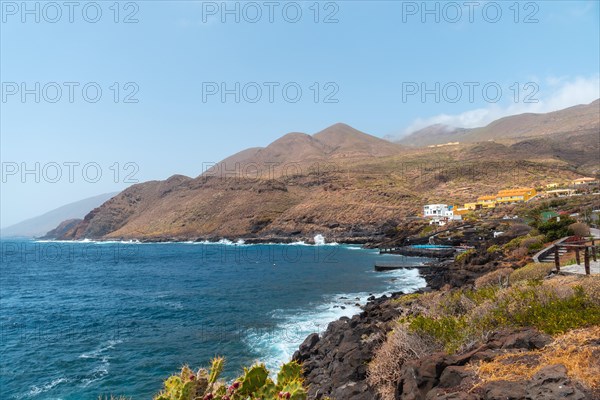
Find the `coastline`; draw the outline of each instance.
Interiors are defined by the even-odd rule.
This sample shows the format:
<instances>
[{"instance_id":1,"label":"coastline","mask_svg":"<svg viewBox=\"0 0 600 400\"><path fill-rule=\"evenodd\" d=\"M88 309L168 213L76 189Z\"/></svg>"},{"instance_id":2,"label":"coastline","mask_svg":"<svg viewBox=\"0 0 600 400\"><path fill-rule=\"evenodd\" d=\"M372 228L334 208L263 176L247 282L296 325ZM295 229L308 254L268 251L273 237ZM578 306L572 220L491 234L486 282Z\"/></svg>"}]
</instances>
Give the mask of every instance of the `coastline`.
<instances>
[{"instance_id":1,"label":"coastline","mask_svg":"<svg viewBox=\"0 0 600 400\"><path fill-rule=\"evenodd\" d=\"M375 349L385 338L392 328L394 323L402 312L393 304L394 300L411 293L422 293L439 289L448 282L450 260L432 262L428 268L419 269L419 274L426 282L426 286L412 292L397 291L387 295L369 297L366 304L360 307L362 311L350 317L342 317L330 323L322 334L313 333L307 336L291 359L303 363L309 399L319 399L323 396L330 396L335 399L358 400L371 400L377 398L377 392L366 384L367 364L371 359Z\"/></svg>"},{"instance_id":2,"label":"coastline","mask_svg":"<svg viewBox=\"0 0 600 400\"><path fill-rule=\"evenodd\" d=\"M226 238L221 236L190 237L167 236L169 237L137 238L122 237L116 238L108 238L104 237L100 238L66 239L42 237L37 238L15 237L3 237L2 240L9 240L13 239L43 241L72 242L112 242L135 243L194 243L217 244L237 243L250 245L251 244L309 244L313 245L317 244L313 236L271 236L261 237L243 236L230 238ZM372 248L372 245L378 242L373 237L363 236L358 237L350 236L327 236L328 242L324 244L355 245L368 245L364 248Z\"/></svg>"}]
</instances>

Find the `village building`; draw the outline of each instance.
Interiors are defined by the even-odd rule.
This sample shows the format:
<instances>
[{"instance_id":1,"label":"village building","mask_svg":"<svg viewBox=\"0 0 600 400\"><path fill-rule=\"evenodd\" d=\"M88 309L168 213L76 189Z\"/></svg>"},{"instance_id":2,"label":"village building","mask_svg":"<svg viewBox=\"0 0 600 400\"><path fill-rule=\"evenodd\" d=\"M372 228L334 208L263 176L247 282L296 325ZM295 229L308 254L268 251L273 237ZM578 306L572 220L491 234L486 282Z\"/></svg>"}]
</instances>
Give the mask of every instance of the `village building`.
<instances>
[{"instance_id":1,"label":"village building","mask_svg":"<svg viewBox=\"0 0 600 400\"><path fill-rule=\"evenodd\" d=\"M518 188L514 189L508 189L499 191L496 195L485 195L478 197L476 202L465 203L463 207L455 209L455 214L463 214L469 211L482 209L485 208L494 208L498 205L508 203L526 202L537 195L537 191L533 188Z\"/></svg>"},{"instance_id":2,"label":"village building","mask_svg":"<svg viewBox=\"0 0 600 400\"><path fill-rule=\"evenodd\" d=\"M574 185L580 185L596 183L596 179L595 178L585 177L584 178L580 178L576 179L571 182Z\"/></svg>"},{"instance_id":3,"label":"village building","mask_svg":"<svg viewBox=\"0 0 600 400\"><path fill-rule=\"evenodd\" d=\"M454 215L454 206L445 204L428 204L423 207L423 217L430 219L430 224L436 224L442 226L449 222L451 220L458 220L462 219L461 215Z\"/></svg>"},{"instance_id":4,"label":"village building","mask_svg":"<svg viewBox=\"0 0 600 400\"><path fill-rule=\"evenodd\" d=\"M508 189L499 191L496 197L496 203L509 203L526 202L537 195L537 191L533 188L519 188L517 189Z\"/></svg>"},{"instance_id":5,"label":"village building","mask_svg":"<svg viewBox=\"0 0 600 400\"><path fill-rule=\"evenodd\" d=\"M546 191L546 194L550 197L567 197L575 195L577 191L574 189L553 189L555 190L550 190Z\"/></svg>"},{"instance_id":6,"label":"village building","mask_svg":"<svg viewBox=\"0 0 600 400\"><path fill-rule=\"evenodd\" d=\"M476 204L480 205L483 208L492 208L496 206L497 200L497 196L493 195L486 195L484 196L480 196L477 200Z\"/></svg>"}]
</instances>

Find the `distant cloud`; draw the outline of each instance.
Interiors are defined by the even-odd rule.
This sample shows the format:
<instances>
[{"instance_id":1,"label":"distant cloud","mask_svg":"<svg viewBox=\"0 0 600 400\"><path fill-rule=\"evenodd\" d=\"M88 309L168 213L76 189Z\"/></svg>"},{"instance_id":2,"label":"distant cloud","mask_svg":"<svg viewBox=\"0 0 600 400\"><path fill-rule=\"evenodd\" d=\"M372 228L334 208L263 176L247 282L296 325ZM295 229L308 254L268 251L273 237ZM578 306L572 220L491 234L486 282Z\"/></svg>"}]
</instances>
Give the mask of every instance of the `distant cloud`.
<instances>
[{"instance_id":1,"label":"distant cloud","mask_svg":"<svg viewBox=\"0 0 600 400\"><path fill-rule=\"evenodd\" d=\"M432 117L415 119L400 136L404 136L418 130L434 124L439 124L463 128L472 128L484 126L495 120L506 116L524 113L544 113L558 110L581 104L587 104L600 98L600 74L590 77L578 77L570 79L566 77L550 77L540 84L540 92L534 97L540 101L536 103L514 103L504 106L495 103L483 108L474 109L458 114L440 114Z\"/></svg>"}]
</instances>

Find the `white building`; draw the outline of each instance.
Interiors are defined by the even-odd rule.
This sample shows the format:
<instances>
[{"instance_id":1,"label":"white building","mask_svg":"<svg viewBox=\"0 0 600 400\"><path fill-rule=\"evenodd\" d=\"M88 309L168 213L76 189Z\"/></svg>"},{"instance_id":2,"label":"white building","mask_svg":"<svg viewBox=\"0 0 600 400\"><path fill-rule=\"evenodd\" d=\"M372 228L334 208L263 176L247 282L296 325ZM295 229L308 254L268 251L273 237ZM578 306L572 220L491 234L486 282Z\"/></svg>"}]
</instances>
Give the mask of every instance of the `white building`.
<instances>
[{"instance_id":1,"label":"white building","mask_svg":"<svg viewBox=\"0 0 600 400\"><path fill-rule=\"evenodd\" d=\"M424 206L423 210L423 214L425 218L437 217L441 217L452 218L453 216L452 206L448 206L447 204L429 204Z\"/></svg>"},{"instance_id":2,"label":"white building","mask_svg":"<svg viewBox=\"0 0 600 400\"><path fill-rule=\"evenodd\" d=\"M456 219L459 220L463 218L459 215L454 216L453 207L446 204L429 204L424 206L423 211L423 216L430 219L430 224L436 224L441 226L446 224L450 220Z\"/></svg>"}]
</instances>

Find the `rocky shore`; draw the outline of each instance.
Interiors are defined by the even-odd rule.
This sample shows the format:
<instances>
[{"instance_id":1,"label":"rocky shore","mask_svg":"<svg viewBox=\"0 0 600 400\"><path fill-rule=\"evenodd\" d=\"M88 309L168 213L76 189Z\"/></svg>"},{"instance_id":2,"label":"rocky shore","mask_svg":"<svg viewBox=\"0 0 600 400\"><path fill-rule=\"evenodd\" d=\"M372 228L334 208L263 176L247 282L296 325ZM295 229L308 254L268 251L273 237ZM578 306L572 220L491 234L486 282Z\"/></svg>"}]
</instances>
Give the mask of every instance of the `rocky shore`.
<instances>
[{"instance_id":1,"label":"rocky shore","mask_svg":"<svg viewBox=\"0 0 600 400\"><path fill-rule=\"evenodd\" d=\"M367 364L376 348L385 337L386 333L391 329L391 324L401 314L392 304L387 296L372 299L364 307L361 313L350 318L344 317L330 324L321 337L316 332L307 337L292 358L303 363L305 377L308 388L309 399L320 399L330 395L333 399L356 400L371 400L377 398L374 389L368 386L366 382ZM397 292L392 298L402 294Z\"/></svg>"},{"instance_id":2,"label":"rocky shore","mask_svg":"<svg viewBox=\"0 0 600 400\"><path fill-rule=\"evenodd\" d=\"M470 393L464 391L466 387L471 387L475 379L474 373L464 365L471 361L488 361L508 350L538 350L552 341L551 337L532 329L499 332L489 338L487 342L466 353L451 355L440 352L405 363L401 368L401 380L396 389L395 398L401 400L524 400L551 400L560 399L581 400L598 398L570 379L564 366L554 365L542 368L530 381L512 382L499 381L486 383ZM330 324L321 338L316 333L309 336L294 355L294 359L303 362L309 399L321 399L329 397L336 400L373 400L378 398L376 391L366 383L367 366L375 349L384 339L395 319L401 315L400 310L389 300L401 294L396 294L390 298L383 297L374 300L365 306L363 312L350 318L343 318Z\"/></svg>"},{"instance_id":3,"label":"rocky shore","mask_svg":"<svg viewBox=\"0 0 600 400\"><path fill-rule=\"evenodd\" d=\"M400 308L392 300L405 294L398 292L377 298L371 297L361 313L350 317L343 317L329 324L325 332L320 336L316 333L309 335L292 358L303 363L306 382L308 386L309 399L320 399L328 396L337 400L370 400L378 398L375 390L366 383L367 366L377 346L381 344L392 327L394 322L402 313ZM465 279L462 274L450 269L451 261L443 261L420 271L427 282L427 287L420 291L427 291L439 288L448 282Z\"/></svg>"},{"instance_id":4,"label":"rocky shore","mask_svg":"<svg viewBox=\"0 0 600 400\"><path fill-rule=\"evenodd\" d=\"M435 399L456 400L547 400L562 399L581 400L598 398L598 393L591 393L568 378L566 369L561 365L546 366L536 373L530 381L514 382L499 381L485 383L471 390L476 379L474 372L465 366L468 362L487 361L508 350L522 351L540 349L552 341L550 336L529 328L502 331L495 333L484 343L469 351L452 355L441 352L422 357L402 365L400 372L402 378L396 389L395 398L401 400L431 400ZM403 315L402 301L395 301L404 295L400 292L388 297L370 298L361 313L350 318L344 317L331 323L322 335L312 334L306 338L292 358L303 363L309 400L329 398L333 400L373 400L379 398L376 390L367 383L367 369L376 348L381 345L399 317ZM421 272L429 285L420 292L440 289L444 286L460 286L473 283L474 279L489 270L480 266L456 268L451 261L444 261Z\"/></svg>"}]
</instances>

